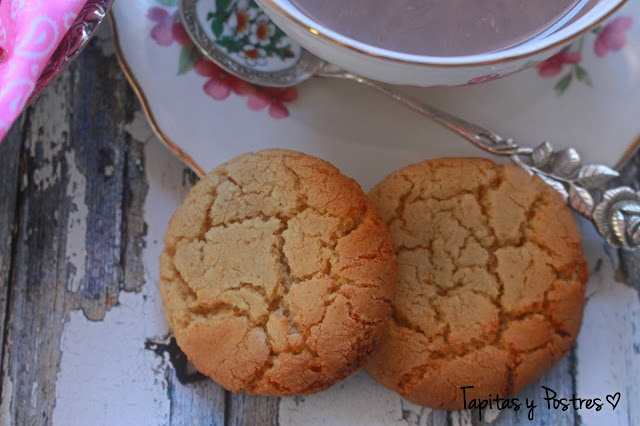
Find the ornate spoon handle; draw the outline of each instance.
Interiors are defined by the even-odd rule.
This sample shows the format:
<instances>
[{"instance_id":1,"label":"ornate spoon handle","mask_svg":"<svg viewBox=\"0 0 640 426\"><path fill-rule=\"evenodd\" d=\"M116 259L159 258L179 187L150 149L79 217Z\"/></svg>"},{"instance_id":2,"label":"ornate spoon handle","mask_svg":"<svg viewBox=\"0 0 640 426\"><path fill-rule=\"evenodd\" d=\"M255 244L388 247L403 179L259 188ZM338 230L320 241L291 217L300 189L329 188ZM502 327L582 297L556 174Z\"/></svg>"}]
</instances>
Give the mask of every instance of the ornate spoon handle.
<instances>
[{"instance_id":1,"label":"ornate spoon handle","mask_svg":"<svg viewBox=\"0 0 640 426\"><path fill-rule=\"evenodd\" d=\"M535 148L520 147L511 139L505 139L493 132L427 105L403 94L388 86L327 65L319 74L329 76L354 80L371 87L467 139L473 144L486 151L499 156L508 156L515 163L531 174L536 174L559 193L571 208L593 222L599 232L611 246L629 249L640 248L640 193L629 187L621 187L605 190L604 186L610 180L619 176L618 172L604 165L583 165L577 150L570 148L556 152L550 143L544 142Z\"/></svg>"}]
</instances>

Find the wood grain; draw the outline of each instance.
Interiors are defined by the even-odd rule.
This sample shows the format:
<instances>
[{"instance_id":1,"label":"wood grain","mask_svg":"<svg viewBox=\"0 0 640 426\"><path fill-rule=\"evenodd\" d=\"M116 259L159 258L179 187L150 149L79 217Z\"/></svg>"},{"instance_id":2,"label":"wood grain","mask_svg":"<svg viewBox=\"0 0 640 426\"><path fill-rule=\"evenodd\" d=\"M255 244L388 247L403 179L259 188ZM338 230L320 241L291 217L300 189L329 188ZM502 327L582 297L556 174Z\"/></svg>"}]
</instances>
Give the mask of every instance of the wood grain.
<instances>
[{"instance_id":1,"label":"wood grain","mask_svg":"<svg viewBox=\"0 0 640 426\"><path fill-rule=\"evenodd\" d=\"M225 425L236 426L253 425L278 426L278 414L279 398L249 395L244 393L236 394L228 393L225 415Z\"/></svg>"},{"instance_id":2,"label":"wood grain","mask_svg":"<svg viewBox=\"0 0 640 426\"><path fill-rule=\"evenodd\" d=\"M168 381L169 385L168 390L168 394L171 406L169 424L173 426L209 425L214 426L225 426L225 391L220 386L209 380L204 380L194 383L186 385L180 384L175 376L175 372L171 371Z\"/></svg>"}]
</instances>

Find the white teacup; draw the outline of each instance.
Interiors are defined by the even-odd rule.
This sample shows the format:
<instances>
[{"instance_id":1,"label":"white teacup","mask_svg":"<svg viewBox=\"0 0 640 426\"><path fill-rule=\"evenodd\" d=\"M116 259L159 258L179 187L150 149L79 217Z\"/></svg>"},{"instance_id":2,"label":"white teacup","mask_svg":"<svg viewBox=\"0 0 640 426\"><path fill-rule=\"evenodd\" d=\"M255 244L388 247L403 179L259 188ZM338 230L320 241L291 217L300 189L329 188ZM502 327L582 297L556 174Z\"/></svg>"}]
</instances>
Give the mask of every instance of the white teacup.
<instances>
[{"instance_id":1,"label":"white teacup","mask_svg":"<svg viewBox=\"0 0 640 426\"><path fill-rule=\"evenodd\" d=\"M586 13L575 21L547 37L534 39L516 46L494 52L464 56L440 57L410 54L376 47L342 35L318 23L301 11L290 0L255 0L258 4L281 29L311 52L327 61L356 74L386 83L432 87L444 87L479 83L503 77L528 68L537 64L561 50L578 37L592 29L620 8L627 0L600 0Z\"/></svg>"}]
</instances>

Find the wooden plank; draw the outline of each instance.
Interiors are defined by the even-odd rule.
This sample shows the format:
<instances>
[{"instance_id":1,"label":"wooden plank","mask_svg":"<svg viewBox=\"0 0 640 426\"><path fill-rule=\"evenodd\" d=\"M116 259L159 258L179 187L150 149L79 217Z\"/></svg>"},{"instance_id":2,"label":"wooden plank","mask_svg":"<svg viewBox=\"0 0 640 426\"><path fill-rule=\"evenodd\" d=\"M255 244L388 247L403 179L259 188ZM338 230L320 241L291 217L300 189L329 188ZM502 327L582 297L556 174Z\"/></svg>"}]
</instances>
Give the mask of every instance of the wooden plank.
<instances>
[{"instance_id":1,"label":"wooden plank","mask_svg":"<svg viewBox=\"0 0 640 426\"><path fill-rule=\"evenodd\" d=\"M148 187L144 165L144 145L139 141L134 140L130 135L126 135L126 143L123 180L124 188L122 203L122 212L123 212L121 233L122 239L121 255L120 260L123 273L120 289L127 291L139 291L145 283L145 274L142 256L145 245L145 238L147 234L147 225L144 219L144 201L148 192ZM127 98L127 122L133 119L132 111L138 111L140 107L132 96Z\"/></svg>"},{"instance_id":2,"label":"wooden plank","mask_svg":"<svg viewBox=\"0 0 640 426\"><path fill-rule=\"evenodd\" d=\"M130 148L124 136L123 124L126 117L125 106L127 91L118 69L113 66L113 62L97 53L94 45L75 62L73 96L69 106L72 118L73 149L80 174L84 175L84 200L86 204L84 248L87 254L84 264L84 277L78 274L73 281L76 295L74 308L81 308L90 320L101 320L108 309L116 303L120 289L125 281L122 254L125 249L123 245L123 206L125 202L125 180L127 173L127 154Z\"/></svg>"},{"instance_id":3,"label":"wooden plank","mask_svg":"<svg viewBox=\"0 0 640 426\"><path fill-rule=\"evenodd\" d=\"M141 148L130 157L123 127L127 112L127 101L133 97L116 63L90 48L59 78L34 105L25 138L22 179L25 183L21 196L12 281L3 370L6 397L2 402L2 411L15 424L50 424L55 400L56 377L61 358L60 337L72 310L81 309L90 320L100 320L118 301L118 292L124 287L127 245L133 258L137 251L122 225L123 219L131 217L140 203L135 197L144 194L144 187L125 196L124 181L140 179L129 175ZM140 221L132 220L127 229L132 237L143 234ZM138 267L130 268L129 276L137 274ZM129 283L143 282L139 277Z\"/></svg>"},{"instance_id":4,"label":"wooden plank","mask_svg":"<svg viewBox=\"0 0 640 426\"><path fill-rule=\"evenodd\" d=\"M21 194L22 200L19 209L20 226L17 237L10 297L9 316L7 327L8 342L5 346L3 372L5 387L12 389L12 393L3 398L3 410L14 423L29 424L48 420L53 401L47 396L52 394L55 386L55 366L59 360L59 349L55 336L60 334L66 306L64 295L67 273L76 272L67 270L65 259L64 240L66 230L60 224L66 224L69 216L69 203L64 203L69 179L66 173L68 167L65 155L69 150L68 140L69 130L67 117L70 113L63 99L70 89L69 75L57 81L48 93L42 97L33 109L33 117L26 135L22 179L26 182ZM51 113L60 115L59 123L53 124L48 117Z\"/></svg>"},{"instance_id":5,"label":"wooden plank","mask_svg":"<svg viewBox=\"0 0 640 426\"><path fill-rule=\"evenodd\" d=\"M16 215L16 207L20 184L19 179L20 154L22 143L22 129L24 125L24 117L17 121L0 145L0 262L0 342L4 342L5 327L11 275L12 254L14 247L14 232L17 228ZM2 376L0 372L0 407L4 398ZM0 424L6 424L4 420L0 409ZM2 364L2 356L0 352L0 367ZM8 394L12 389L7 389Z\"/></svg>"}]
</instances>

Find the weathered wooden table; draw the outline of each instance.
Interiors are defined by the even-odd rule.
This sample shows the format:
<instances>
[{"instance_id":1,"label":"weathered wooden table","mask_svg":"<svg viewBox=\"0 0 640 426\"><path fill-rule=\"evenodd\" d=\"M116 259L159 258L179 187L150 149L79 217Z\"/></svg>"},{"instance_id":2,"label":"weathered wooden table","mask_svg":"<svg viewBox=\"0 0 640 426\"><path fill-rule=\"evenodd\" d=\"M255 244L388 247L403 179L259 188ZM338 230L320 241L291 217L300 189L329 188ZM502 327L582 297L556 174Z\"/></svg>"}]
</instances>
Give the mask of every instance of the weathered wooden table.
<instances>
[{"instance_id":1,"label":"weathered wooden table","mask_svg":"<svg viewBox=\"0 0 640 426\"><path fill-rule=\"evenodd\" d=\"M322 394L304 398L268 398L230 394L212 382L190 373L172 346L163 344L167 331L157 293L157 257L162 246L162 234L173 207L177 206L196 177L157 142L146 122L139 103L115 60L109 29L106 25L80 58L21 117L0 147L0 300L2 355L0 425L79 425L232 424L236 425L289 424L479 424L477 413L462 412L448 413L419 408L378 386L362 372ZM591 273L584 327L577 347L544 378L521 393L522 397L536 398L535 424L640 424L640 256L603 248L603 242L592 236L587 242ZM551 387L564 397L604 398L607 393L622 393L617 410L546 410L541 385ZM495 424L528 424L527 411L485 412L484 419ZM622 181L639 186L640 154L626 166Z\"/></svg>"}]
</instances>

